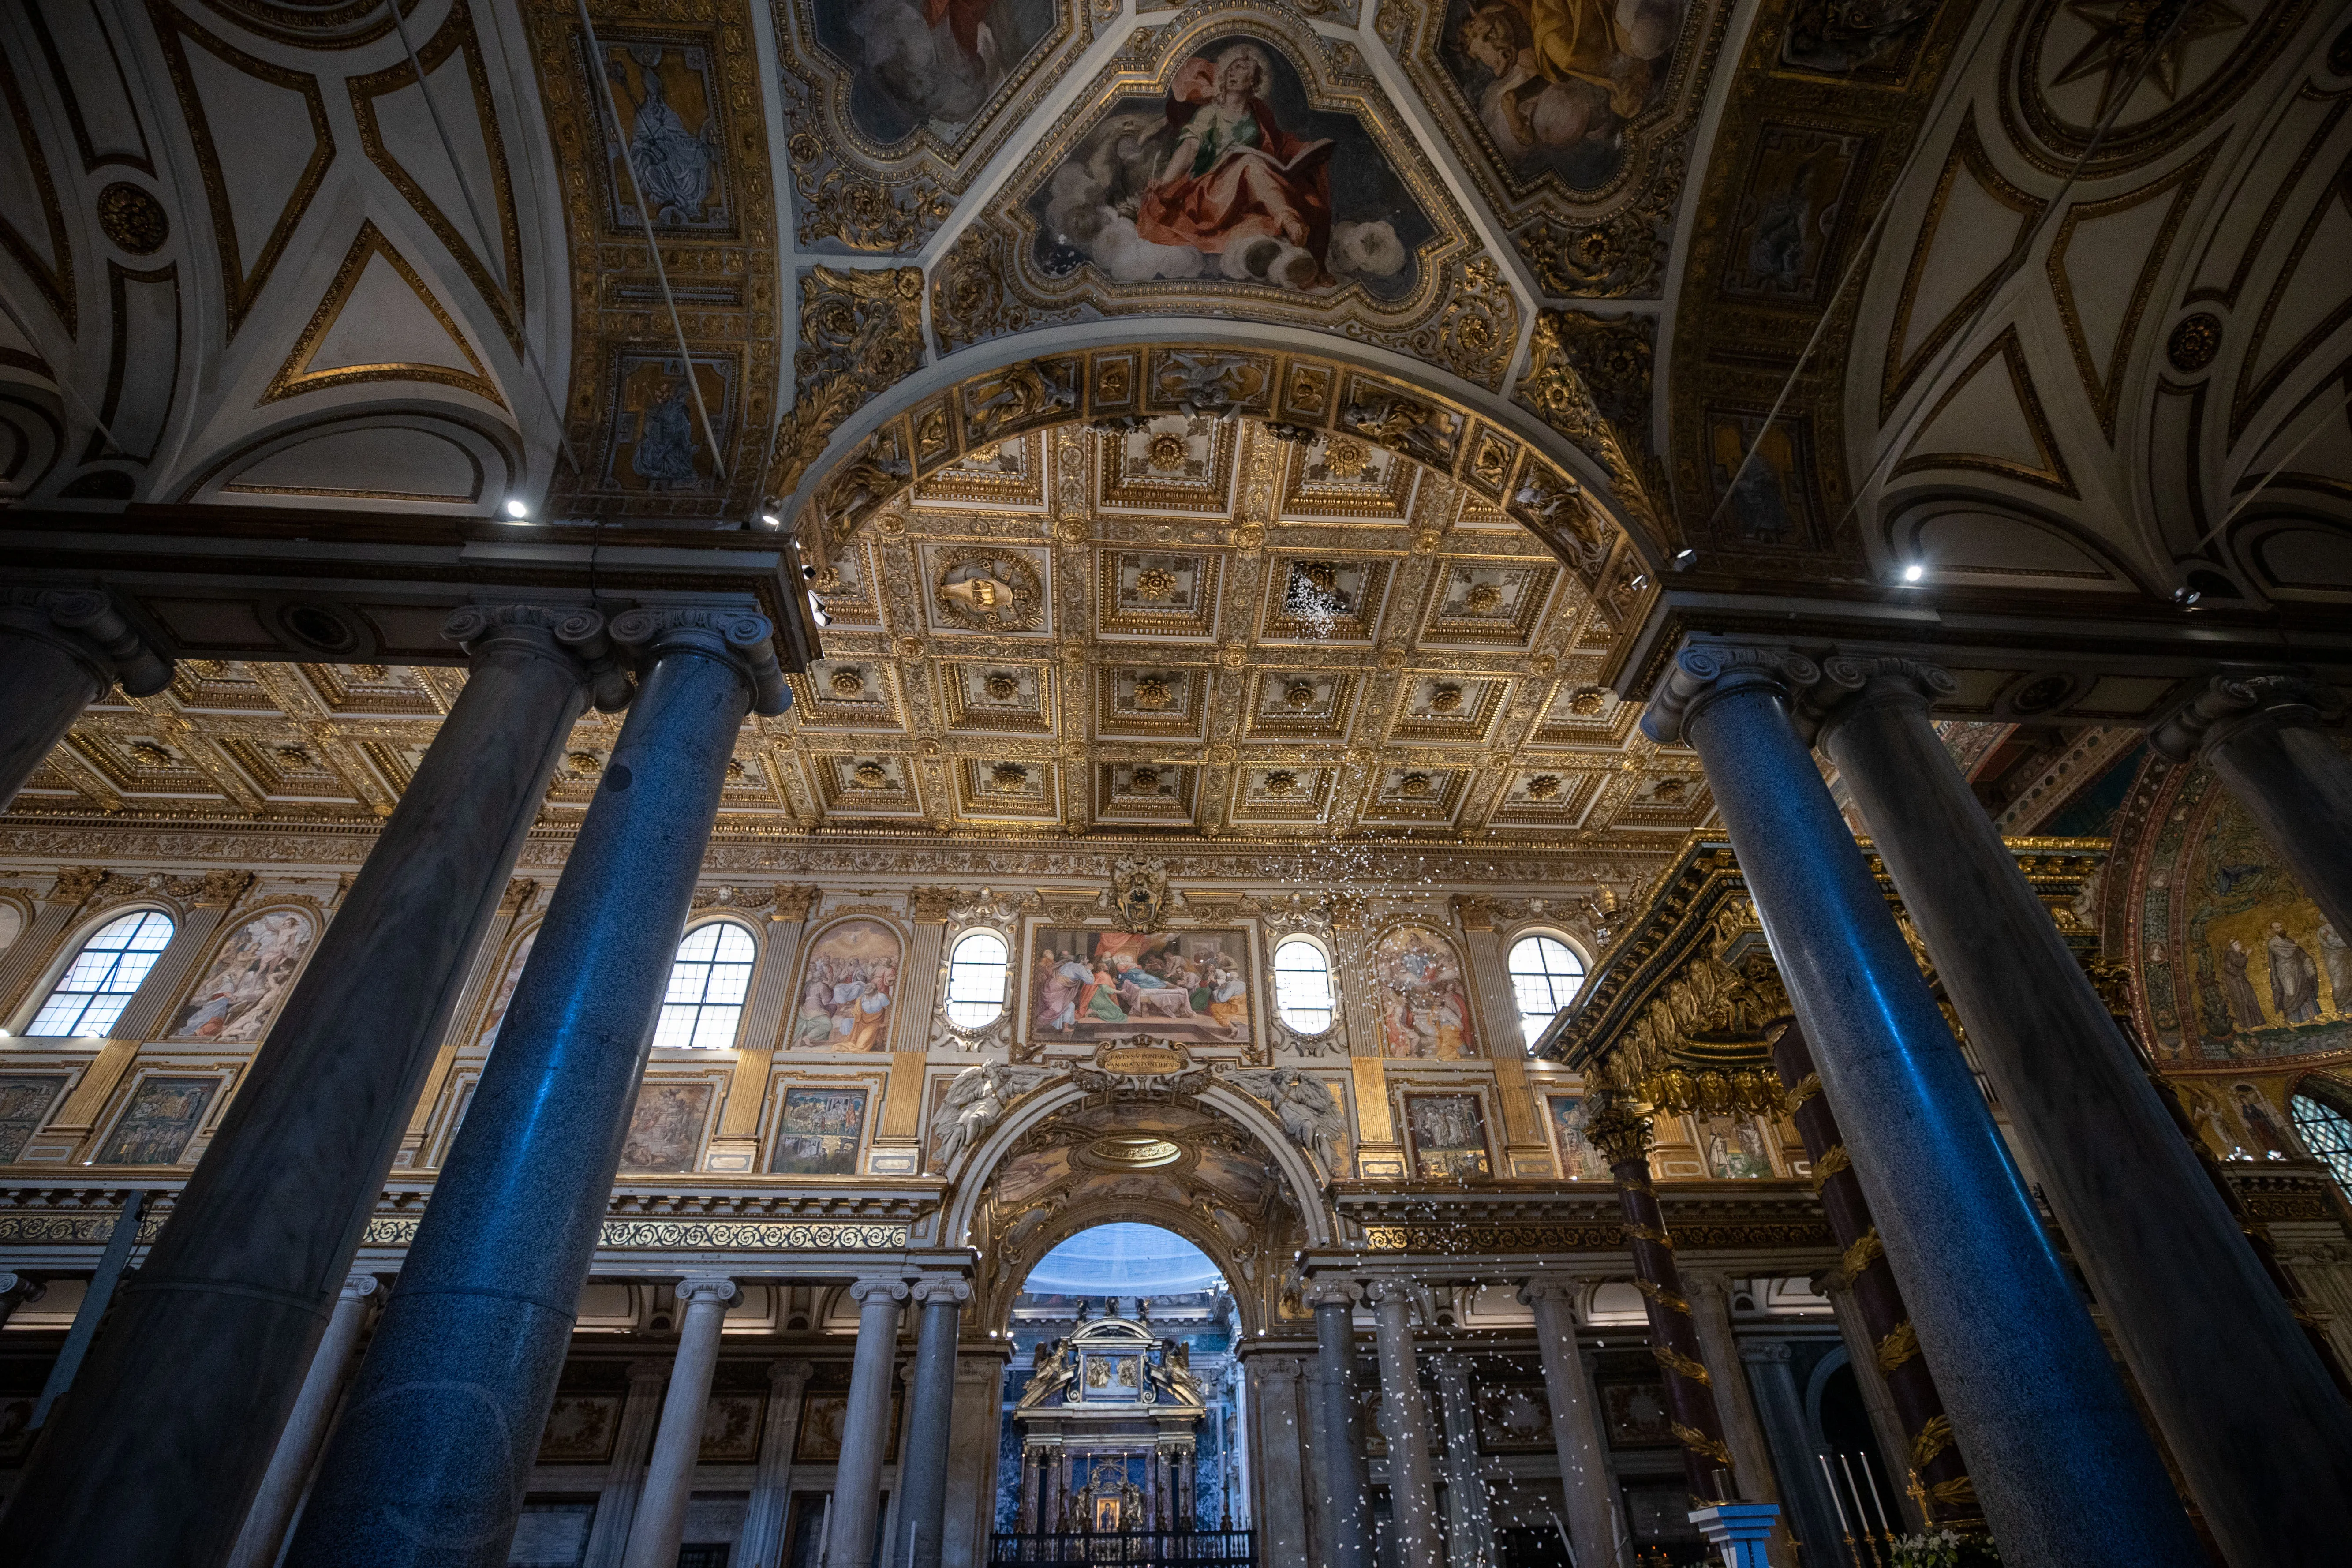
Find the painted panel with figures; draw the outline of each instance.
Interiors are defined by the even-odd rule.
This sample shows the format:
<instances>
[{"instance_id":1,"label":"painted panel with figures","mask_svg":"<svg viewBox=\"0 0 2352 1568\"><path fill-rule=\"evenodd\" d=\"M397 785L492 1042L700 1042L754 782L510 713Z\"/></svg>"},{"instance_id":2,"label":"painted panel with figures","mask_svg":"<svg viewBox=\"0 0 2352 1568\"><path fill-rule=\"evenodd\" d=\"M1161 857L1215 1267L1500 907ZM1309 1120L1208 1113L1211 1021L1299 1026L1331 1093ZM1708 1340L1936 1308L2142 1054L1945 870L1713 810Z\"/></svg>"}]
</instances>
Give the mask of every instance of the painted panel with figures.
<instances>
[{"instance_id":1,"label":"painted panel with figures","mask_svg":"<svg viewBox=\"0 0 2352 1568\"><path fill-rule=\"evenodd\" d=\"M856 1173L858 1152L866 1118L868 1091L864 1089L790 1088L784 1090L778 1114L769 1169L772 1173L802 1175L847 1175Z\"/></svg>"},{"instance_id":2,"label":"painted panel with figures","mask_svg":"<svg viewBox=\"0 0 2352 1568\"><path fill-rule=\"evenodd\" d=\"M1204 1046L1249 1046L1256 1041L1249 932L1234 928L1137 933L1105 930L1032 925L1024 976L1024 1026L1029 1042L1091 1046L1100 1042L1150 1037Z\"/></svg>"},{"instance_id":3,"label":"painted panel with figures","mask_svg":"<svg viewBox=\"0 0 2352 1568\"><path fill-rule=\"evenodd\" d=\"M852 918L827 925L809 945L797 990L799 999L787 1045L799 1049L873 1052L887 1050L904 944L897 929L879 919Z\"/></svg>"},{"instance_id":4,"label":"painted panel with figures","mask_svg":"<svg viewBox=\"0 0 2352 1568\"><path fill-rule=\"evenodd\" d=\"M1410 924L1394 927L1381 939L1374 954L1374 974L1380 985L1384 1053L1392 1058L1445 1060L1470 1059L1480 1055L1461 958L1446 937L1425 926Z\"/></svg>"},{"instance_id":5,"label":"painted panel with figures","mask_svg":"<svg viewBox=\"0 0 2352 1568\"><path fill-rule=\"evenodd\" d=\"M242 924L218 950L205 973L193 989L167 1036L172 1039L247 1044L263 1038L311 945L316 928L309 916L288 909L268 911Z\"/></svg>"}]
</instances>

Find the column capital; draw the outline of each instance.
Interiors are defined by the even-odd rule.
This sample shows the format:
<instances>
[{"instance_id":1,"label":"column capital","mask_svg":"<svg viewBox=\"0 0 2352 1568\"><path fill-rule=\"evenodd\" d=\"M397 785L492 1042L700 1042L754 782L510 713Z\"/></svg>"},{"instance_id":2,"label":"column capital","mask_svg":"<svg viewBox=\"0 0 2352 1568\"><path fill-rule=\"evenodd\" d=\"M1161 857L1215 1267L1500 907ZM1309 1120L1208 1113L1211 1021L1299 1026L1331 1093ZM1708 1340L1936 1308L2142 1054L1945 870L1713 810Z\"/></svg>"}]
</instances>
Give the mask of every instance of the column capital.
<instances>
[{"instance_id":1,"label":"column capital","mask_svg":"<svg viewBox=\"0 0 2352 1568\"><path fill-rule=\"evenodd\" d=\"M780 716L791 707L793 698L774 649L772 624L764 616L748 609L699 606L667 606L635 608L613 618L610 635L626 657L642 669L665 652L689 649L725 660L735 668L752 693L751 710L763 716Z\"/></svg>"},{"instance_id":2,"label":"column capital","mask_svg":"<svg viewBox=\"0 0 2352 1568\"><path fill-rule=\"evenodd\" d=\"M340 1293L340 1299L343 1300L362 1300L376 1293L383 1288L381 1280L374 1274L355 1274L347 1279Z\"/></svg>"},{"instance_id":3,"label":"column capital","mask_svg":"<svg viewBox=\"0 0 2352 1568\"><path fill-rule=\"evenodd\" d=\"M59 869L50 890L41 901L77 908L87 902L112 874L106 869L82 867L68 867Z\"/></svg>"},{"instance_id":4,"label":"column capital","mask_svg":"<svg viewBox=\"0 0 2352 1568\"><path fill-rule=\"evenodd\" d=\"M197 889L190 901L195 906L233 906L256 881L255 873L244 870L205 872L198 880Z\"/></svg>"},{"instance_id":5,"label":"column capital","mask_svg":"<svg viewBox=\"0 0 2352 1568\"><path fill-rule=\"evenodd\" d=\"M627 1376L633 1390L640 1385L667 1385L673 1369L672 1361L647 1358L633 1361L627 1364Z\"/></svg>"},{"instance_id":6,"label":"column capital","mask_svg":"<svg viewBox=\"0 0 2352 1568\"><path fill-rule=\"evenodd\" d=\"M1554 1275L1535 1275L1522 1283L1517 1294L1520 1303L1532 1307L1540 1301L1556 1300L1572 1307L1580 1289L1580 1281Z\"/></svg>"},{"instance_id":7,"label":"column capital","mask_svg":"<svg viewBox=\"0 0 2352 1568\"><path fill-rule=\"evenodd\" d=\"M1360 1297L1359 1289L1348 1280L1325 1278L1308 1280L1302 1293L1302 1300L1309 1308L1341 1307L1352 1310Z\"/></svg>"},{"instance_id":8,"label":"column capital","mask_svg":"<svg viewBox=\"0 0 2352 1568\"><path fill-rule=\"evenodd\" d=\"M961 1277L947 1275L925 1275L915 1280L911 1287L912 1297L917 1302L927 1303L942 1300L961 1304L971 1300L973 1292L971 1282Z\"/></svg>"},{"instance_id":9,"label":"column capital","mask_svg":"<svg viewBox=\"0 0 2352 1568\"><path fill-rule=\"evenodd\" d=\"M2215 675L2188 701L2149 727L2148 743L2158 754L2176 763L2189 762L2204 749L2257 722L2286 727L2308 727L2342 721L2347 706L2344 695L2334 688L2294 672L2281 671L2250 675Z\"/></svg>"},{"instance_id":10,"label":"column capital","mask_svg":"<svg viewBox=\"0 0 2352 1568\"><path fill-rule=\"evenodd\" d=\"M1378 1309L1399 1306L1409 1311L1419 1310L1426 1321L1433 1316L1428 1302L1426 1288L1416 1281L1398 1277L1374 1277L1364 1283L1364 1300Z\"/></svg>"},{"instance_id":11,"label":"column capital","mask_svg":"<svg viewBox=\"0 0 2352 1568\"><path fill-rule=\"evenodd\" d=\"M1792 1349L1787 1342L1776 1340L1743 1342L1738 1347L1739 1358L1743 1363L1790 1363L1792 1359Z\"/></svg>"},{"instance_id":12,"label":"column capital","mask_svg":"<svg viewBox=\"0 0 2352 1568\"><path fill-rule=\"evenodd\" d=\"M1678 1277L1686 1293L1695 1296L1723 1297L1727 1295L1731 1277L1720 1270L1703 1268L1693 1268L1685 1266L1678 1268Z\"/></svg>"},{"instance_id":13,"label":"column capital","mask_svg":"<svg viewBox=\"0 0 2352 1568\"><path fill-rule=\"evenodd\" d=\"M1684 741L1689 720L1710 700L1738 690L1764 687L1790 700L1822 679L1818 663L1786 645L1716 641L1687 641L1677 654L1645 710L1641 725L1645 735L1661 745Z\"/></svg>"},{"instance_id":14,"label":"column capital","mask_svg":"<svg viewBox=\"0 0 2352 1568\"><path fill-rule=\"evenodd\" d=\"M719 1276L689 1276L681 1279L674 1289L674 1295L680 1303L709 1300L724 1303L732 1301L740 1295L737 1282L730 1278Z\"/></svg>"},{"instance_id":15,"label":"column capital","mask_svg":"<svg viewBox=\"0 0 2352 1568\"><path fill-rule=\"evenodd\" d=\"M803 1384L814 1373L814 1363L806 1360L789 1358L774 1362L769 1366L768 1376L772 1386Z\"/></svg>"},{"instance_id":16,"label":"column capital","mask_svg":"<svg viewBox=\"0 0 2352 1568\"><path fill-rule=\"evenodd\" d=\"M1958 692L1958 679L1941 665L1919 658L1890 655L1858 655L1838 652L1820 658L1821 678L1797 693L1795 719L1800 734L1811 743L1824 731L1864 706L1885 702L1915 706L1922 711Z\"/></svg>"},{"instance_id":17,"label":"column capital","mask_svg":"<svg viewBox=\"0 0 2352 1568\"><path fill-rule=\"evenodd\" d=\"M175 669L173 661L152 645L123 615L110 594L102 589L16 586L0 593L0 626L50 644L81 663L102 689L120 682L128 695L142 697L159 692L170 684Z\"/></svg>"},{"instance_id":18,"label":"column capital","mask_svg":"<svg viewBox=\"0 0 2352 1568\"><path fill-rule=\"evenodd\" d=\"M870 1299L885 1295L893 1301L905 1301L910 1294L910 1284L906 1279L898 1277L875 1277L856 1280L847 1288L849 1296L862 1305Z\"/></svg>"},{"instance_id":19,"label":"column capital","mask_svg":"<svg viewBox=\"0 0 2352 1568\"><path fill-rule=\"evenodd\" d=\"M1612 1166L1645 1161L1654 1134L1652 1116L1622 1096L1610 1096L1588 1119L1585 1133L1588 1140L1601 1149Z\"/></svg>"},{"instance_id":20,"label":"column capital","mask_svg":"<svg viewBox=\"0 0 2352 1568\"><path fill-rule=\"evenodd\" d=\"M606 713L625 709L633 694L624 669L615 658L604 613L585 605L510 603L466 605L452 614L443 625L442 637L458 645L476 664L494 651L520 649L541 656L565 659L574 665L594 707Z\"/></svg>"}]
</instances>

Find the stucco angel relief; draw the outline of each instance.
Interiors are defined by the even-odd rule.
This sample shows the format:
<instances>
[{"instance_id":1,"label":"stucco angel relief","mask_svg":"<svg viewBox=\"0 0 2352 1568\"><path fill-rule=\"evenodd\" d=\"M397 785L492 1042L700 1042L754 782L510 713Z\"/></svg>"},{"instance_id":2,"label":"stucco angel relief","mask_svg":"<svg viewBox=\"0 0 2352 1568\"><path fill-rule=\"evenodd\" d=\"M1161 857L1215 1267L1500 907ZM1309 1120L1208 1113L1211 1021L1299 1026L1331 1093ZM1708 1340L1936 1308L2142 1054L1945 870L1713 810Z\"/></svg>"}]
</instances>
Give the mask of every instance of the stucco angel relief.
<instances>
[{"instance_id":1,"label":"stucco angel relief","mask_svg":"<svg viewBox=\"0 0 2352 1568\"><path fill-rule=\"evenodd\" d=\"M1038 224L1034 259L1049 276L1061 277L1089 265L1118 283L1192 279L1264 286L1313 295L1357 285L1379 300L1401 298L1415 286L1421 247L1435 230L1363 125L1353 116L1313 108L1297 70L1279 50L1254 38L1228 37L1205 42L1177 65L1163 96L1122 98L1050 175L1028 205Z\"/></svg>"}]
</instances>

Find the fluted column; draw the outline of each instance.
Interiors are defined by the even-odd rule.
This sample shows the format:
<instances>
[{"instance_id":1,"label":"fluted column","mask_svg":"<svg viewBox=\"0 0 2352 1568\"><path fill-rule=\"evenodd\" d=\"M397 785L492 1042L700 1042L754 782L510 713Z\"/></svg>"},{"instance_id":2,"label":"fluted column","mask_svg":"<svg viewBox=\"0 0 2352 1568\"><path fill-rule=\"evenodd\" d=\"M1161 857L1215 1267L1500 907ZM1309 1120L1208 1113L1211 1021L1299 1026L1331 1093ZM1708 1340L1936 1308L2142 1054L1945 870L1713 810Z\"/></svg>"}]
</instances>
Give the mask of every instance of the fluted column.
<instances>
[{"instance_id":1,"label":"fluted column","mask_svg":"<svg viewBox=\"0 0 2352 1568\"><path fill-rule=\"evenodd\" d=\"M326 1437L379 1283L373 1275L360 1274L348 1279L310 1366L294 1409L289 1418L259 1491L231 1554L230 1568L268 1568L276 1562L284 1536Z\"/></svg>"},{"instance_id":2,"label":"fluted column","mask_svg":"<svg viewBox=\"0 0 2352 1568\"><path fill-rule=\"evenodd\" d=\"M1861 1342L1851 1345L1862 1390L1875 1419L1882 1402L1893 1415L1894 1441L1885 1445L1890 1463L1900 1463L1916 1476L1927 1500L1923 1512L1936 1524L1972 1531L1981 1525L1981 1510L1940 1394L1911 1320L1801 1027L1791 1018L1780 1026L1773 1037L1773 1060L1813 1172L1812 1180L1843 1258L1829 1287L1843 1326L1854 1319Z\"/></svg>"},{"instance_id":3,"label":"fluted column","mask_svg":"<svg viewBox=\"0 0 2352 1568\"><path fill-rule=\"evenodd\" d=\"M624 1568L674 1568L707 1417L710 1383L715 1369L726 1310L739 1293L734 1279L718 1277L688 1277L675 1289L682 1317L680 1342L673 1363L650 1464L624 1556Z\"/></svg>"},{"instance_id":4,"label":"fluted column","mask_svg":"<svg viewBox=\"0 0 2352 1568\"><path fill-rule=\"evenodd\" d=\"M642 665L640 689L579 831L502 1026L365 1361L289 1554L295 1568L502 1565L571 1335L574 1309L593 1255L660 1003L742 718L774 670L768 622L747 613L635 610L615 618L612 634Z\"/></svg>"},{"instance_id":5,"label":"fluted column","mask_svg":"<svg viewBox=\"0 0 2352 1568\"><path fill-rule=\"evenodd\" d=\"M1367 1290L1375 1306L1376 1339L1386 1419L1393 1521L1399 1536L1401 1568L1438 1568L1444 1554L1435 1515L1434 1477L1426 1440L1432 1423L1419 1376L1410 1322L1414 1288L1404 1280L1383 1279L1373 1281Z\"/></svg>"},{"instance_id":6,"label":"fluted column","mask_svg":"<svg viewBox=\"0 0 2352 1568\"><path fill-rule=\"evenodd\" d=\"M893 1277L857 1280L849 1289L859 1306L859 1323L833 1500L833 1521L824 1568L867 1568L873 1551L882 1472L887 1455L892 1379L901 1305L910 1294L908 1280Z\"/></svg>"},{"instance_id":7,"label":"fluted column","mask_svg":"<svg viewBox=\"0 0 2352 1568\"><path fill-rule=\"evenodd\" d=\"M168 686L174 669L124 617L105 590L45 588L25 585L0 590L0 667L8 676L0 685L0 810L5 810L83 710L119 680L130 696L150 696Z\"/></svg>"},{"instance_id":8,"label":"fluted column","mask_svg":"<svg viewBox=\"0 0 2352 1568\"><path fill-rule=\"evenodd\" d=\"M2021 1561L2189 1568L2202 1557L2168 1480L2084 1307L2060 1266L1974 1081L1790 714L1793 694L1820 681L1820 667L1788 650L1706 644L1681 650L1643 722L1658 742L1686 739L1699 755L1796 1013L1806 1033L1928 1356L1949 1372L1944 1391L1996 1539Z\"/></svg>"},{"instance_id":9,"label":"fluted column","mask_svg":"<svg viewBox=\"0 0 2352 1568\"><path fill-rule=\"evenodd\" d=\"M1318 1479L1327 1500L1326 1515L1330 1529L1329 1568L1368 1568L1371 1561L1368 1484L1352 1377L1355 1356L1353 1317L1356 1292L1343 1281L1319 1280L1310 1284L1305 1299L1315 1312L1320 1376L1318 1393L1322 1411Z\"/></svg>"},{"instance_id":10,"label":"fluted column","mask_svg":"<svg viewBox=\"0 0 2352 1568\"><path fill-rule=\"evenodd\" d=\"M2352 932L2352 762L2318 726L2341 724L2347 709L2343 695L2331 687L2288 672L2215 677L2194 700L2149 731L2151 747L2175 763L2200 757L2260 826L2269 843L2338 932Z\"/></svg>"},{"instance_id":11,"label":"fluted column","mask_svg":"<svg viewBox=\"0 0 2352 1568\"><path fill-rule=\"evenodd\" d=\"M2128 1045L1932 727L1927 705L1958 686L1948 671L1911 659L1830 658L1813 699L1826 712L1822 743L1847 783L1952 1002L2194 1499L2234 1568L2319 1568L2352 1533L2352 1413L2241 1229L2179 1136ZM2267 705L2215 723L2206 734L2218 757L2256 756L2255 787L2292 786L2269 824L2275 843L2299 842L2324 885L2332 868L2352 911L2352 765L2324 737L2284 725ZM2346 790L2332 816L2310 793L2341 773ZM2297 733L2334 761L2331 773L2284 744Z\"/></svg>"},{"instance_id":12,"label":"fluted column","mask_svg":"<svg viewBox=\"0 0 2352 1568\"><path fill-rule=\"evenodd\" d=\"M483 931L492 915L572 725L593 693L608 705L625 698L626 686L606 660L605 623L594 611L499 605L458 611L444 631L472 658L467 682L295 985L143 1266L124 1291L0 1521L0 1560L26 1568L74 1568L99 1562L213 1568L231 1549L331 1313Z\"/></svg>"},{"instance_id":13,"label":"fluted column","mask_svg":"<svg viewBox=\"0 0 2352 1568\"><path fill-rule=\"evenodd\" d=\"M1607 1441L1598 1398L1578 1349L1573 1306L1576 1285L1570 1280L1536 1276L1526 1282L1517 1294L1533 1312L1564 1494L1565 1515L1575 1558L1580 1563L1613 1563L1616 1554L1615 1493L1609 1468Z\"/></svg>"},{"instance_id":14,"label":"fluted column","mask_svg":"<svg viewBox=\"0 0 2352 1568\"><path fill-rule=\"evenodd\" d=\"M1662 1369L1673 1429L1684 1453L1686 1486L1693 1508L1738 1498L1740 1478L1736 1461L1727 1444L1711 1376L1679 1276L1674 1247L1651 1184L1648 1157L1652 1136L1652 1120L1618 1098L1606 1099L1588 1123L1587 1135L1610 1161L1623 1216L1623 1235L1636 1271L1633 1284L1645 1301L1652 1354Z\"/></svg>"},{"instance_id":15,"label":"fluted column","mask_svg":"<svg viewBox=\"0 0 2352 1568\"><path fill-rule=\"evenodd\" d=\"M919 1310L918 1350L906 1448L901 1457L900 1495L911 1546L911 1568L940 1568L944 1539L949 1460L957 1377L957 1352L962 1308L972 1293L970 1282L962 1279L932 1275L916 1280L911 1290Z\"/></svg>"}]
</instances>

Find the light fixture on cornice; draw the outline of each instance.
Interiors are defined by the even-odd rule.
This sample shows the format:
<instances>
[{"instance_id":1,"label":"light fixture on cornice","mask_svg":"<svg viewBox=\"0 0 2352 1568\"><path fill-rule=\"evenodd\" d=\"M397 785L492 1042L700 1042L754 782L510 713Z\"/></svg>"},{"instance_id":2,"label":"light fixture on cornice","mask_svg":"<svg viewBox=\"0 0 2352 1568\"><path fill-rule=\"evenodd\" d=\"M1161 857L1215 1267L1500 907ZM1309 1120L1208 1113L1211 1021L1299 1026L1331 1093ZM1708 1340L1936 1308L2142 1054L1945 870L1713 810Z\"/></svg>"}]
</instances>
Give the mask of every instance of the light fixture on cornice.
<instances>
[{"instance_id":1,"label":"light fixture on cornice","mask_svg":"<svg viewBox=\"0 0 2352 1568\"><path fill-rule=\"evenodd\" d=\"M504 510L509 519L520 521L528 520L530 512L529 505L520 498L509 499L505 503Z\"/></svg>"},{"instance_id":2,"label":"light fixture on cornice","mask_svg":"<svg viewBox=\"0 0 2352 1568\"><path fill-rule=\"evenodd\" d=\"M823 628L830 626L830 617L825 611L823 602L814 592L810 592L807 596L812 616L818 627Z\"/></svg>"},{"instance_id":3,"label":"light fixture on cornice","mask_svg":"<svg viewBox=\"0 0 2352 1568\"><path fill-rule=\"evenodd\" d=\"M2172 595L2174 602L2185 608L2194 606L2201 596L2200 593L2195 588L2184 584L2174 588Z\"/></svg>"},{"instance_id":4,"label":"light fixture on cornice","mask_svg":"<svg viewBox=\"0 0 2352 1568\"><path fill-rule=\"evenodd\" d=\"M1697 554L1694 547L1685 546L1675 552L1671 560L1672 567L1677 571L1685 570L1696 563Z\"/></svg>"},{"instance_id":5,"label":"light fixture on cornice","mask_svg":"<svg viewBox=\"0 0 2352 1568\"><path fill-rule=\"evenodd\" d=\"M1925 567L1916 562L1906 565L1903 569L1902 579L1906 584L1918 584L1925 576Z\"/></svg>"}]
</instances>

